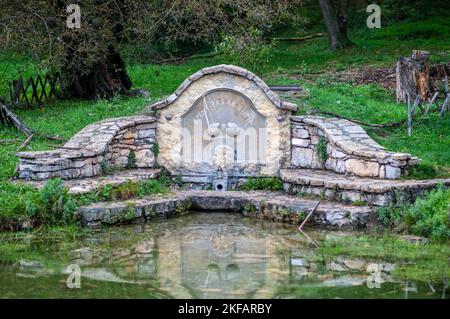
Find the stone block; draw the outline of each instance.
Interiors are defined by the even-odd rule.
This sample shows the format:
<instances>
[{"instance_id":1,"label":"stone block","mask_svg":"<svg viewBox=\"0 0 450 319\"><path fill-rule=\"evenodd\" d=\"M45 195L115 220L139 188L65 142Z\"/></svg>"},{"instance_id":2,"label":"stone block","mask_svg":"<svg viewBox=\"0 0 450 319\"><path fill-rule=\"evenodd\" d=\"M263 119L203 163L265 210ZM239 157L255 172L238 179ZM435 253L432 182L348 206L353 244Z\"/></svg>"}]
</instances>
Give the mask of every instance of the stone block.
<instances>
[{"instance_id":1,"label":"stone block","mask_svg":"<svg viewBox=\"0 0 450 319\"><path fill-rule=\"evenodd\" d=\"M337 160L336 164L335 171L339 173L345 173L345 161L341 160Z\"/></svg>"},{"instance_id":2,"label":"stone block","mask_svg":"<svg viewBox=\"0 0 450 319\"><path fill-rule=\"evenodd\" d=\"M340 158L344 158L348 155L340 151L335 148L333 148L331 155L333 158L342 159Z\"/></svg>"},{"instance_id":3,"label":"stone block","mask_svg":"<svg viewBox=\"0 0 450 319\"><path fill-rule=\"evenodd\" d=\"M142 139L145 138L154 138L155 134L155 130L153 129L148 129L144 130L139 130L138 133L138 138Z\"/></svg>"},{"instance_id":4,"label":"stone block","mask_svg":"<svg viewBox=\"0 0 450 319\"><path fill-rule=\"evenodd\" d=\"M292 141L292 145L295 146L306 147L310 144L310 140L309 139L293 138Z\"/></svg>"},{"instance_id":5,"label":"stone block","mask_svg":"<svg viewBox=\"0 0 450 319\"><path fill-rule=\"evenodd\" d=\"M318 153L316 149L315 151L314 149L313 156L311 164L311 168L318 169L324 169L325 166L323 160L320 158Z\"/></svg>"},{"instance_id":6,"label":"stone block","mask_svg":"<svg viewBox=\"0 0 450 319\"><path fill-rule=\"evenodd\" d=\"M139 168L144 168L153 167L155 162L155 160L154 155L152 151L147 149L142 149L144 150L140 150L136 151L136 166Z\"/></svg>"},{"instance_id":7,"label":"stone block","mask_svg":"<svg viewBox=\"0 0 450 319\"><path fill-rule=\"evenodd\" d=\"M379 172L379 164L376 162L371 162L352 158L345 161L345 168L347 172L358 176L367 177L374 177L378 176Z\"/></svg>"},{"instance_id":8,"label":"stone block","mask_svg":"<svg viewBox=\"0 0 450 319\"><path fill-rule=\"evenodd\" d=\"M298 167L311 167L312 162L313 158L313 150L308 148L296 147L294 147L292 151L292 155L291 164Z\"/></svg>"},{"instance_id":9,"label":"stone block","mask_svg":"<svg viewBox=\"0 0 450 319\"><path fill-rule=\"evenodd\" d=\"M385 178L392 179L396 179L401 177L401 170L399 167L389 166L391 165L386 165L385 170Z\"/></svg>"},{"instance_id":10,"label":"stone block","mask_svg":"<svg viewBox=\"0 0 450 319\"><path fill-rule=\"evenodd\" d=\"M312 135L314 136L311 136L311 144L316 145L318 144L320 140L320 136L316 135Z\"/></svg>"},{"instance_id":11,"label":"stone block","mask_svg":"<svg viewBox=\"0 0 450 319\"><path fill-rule=\"evenodd\" d=\"M325 163L325 168L329 170L336 171L336 167L337 161L336 159L328 158L326 162Z\"/></svg>"},{"instance_id":12,"label":"stone block","mask_svg":"<svg viewBox=\"0 0 450 319\"><path fill-rule=\"evenodd\" d=\"M304 139L309 138L309 133L306 129L300 128L294 128L293 131L293 137L297 138L301 138Z\"/></svg>"}]
</instances>

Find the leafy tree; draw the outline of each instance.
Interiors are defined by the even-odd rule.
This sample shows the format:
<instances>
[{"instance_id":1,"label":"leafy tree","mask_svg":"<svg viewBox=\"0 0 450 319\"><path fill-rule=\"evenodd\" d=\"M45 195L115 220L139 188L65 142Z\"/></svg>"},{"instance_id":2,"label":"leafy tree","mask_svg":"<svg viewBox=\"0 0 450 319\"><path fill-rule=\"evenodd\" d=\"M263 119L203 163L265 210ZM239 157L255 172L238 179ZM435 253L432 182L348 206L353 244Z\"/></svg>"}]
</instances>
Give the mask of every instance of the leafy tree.
<instances>
[{"instance_id":1,"label":"leafy tree","mask_svg":"<svg viewBox=\"0 0 450 319\"><path fill-rule=\"evenodd\" d=\"M219 42L222 34L229 35L245 34L254 28L264 31L270 30L274 24L294 19L295 15L291 8L301 0L114 0L72 0L81 8L81 28L68 28L67 23L67 1L57 0L25 0L21 1L3 0L0 15L0 43L5 48L30 53L43 62L42 67L53 74L60 73L65 91L70 97L91 99L99 97L111 97L117 92L128 92L132 85L120 52L121 45L125 42L149 46L156 43L168 46L176 46L182 44L196 45L206 42L214 44Z\"/></svg>"}]
</instances>

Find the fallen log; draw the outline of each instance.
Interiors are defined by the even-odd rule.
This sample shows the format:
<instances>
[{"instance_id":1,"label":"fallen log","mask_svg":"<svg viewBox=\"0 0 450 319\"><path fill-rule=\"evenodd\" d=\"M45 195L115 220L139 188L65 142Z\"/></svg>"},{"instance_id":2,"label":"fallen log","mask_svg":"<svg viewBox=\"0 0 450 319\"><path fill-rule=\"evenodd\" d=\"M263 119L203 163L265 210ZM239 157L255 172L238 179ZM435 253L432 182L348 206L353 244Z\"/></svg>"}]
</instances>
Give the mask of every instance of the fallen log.
<instances>
[{"instance_id":1,"label":"fallen log","mask_svg":"<svg viewBox=\"0 0 450 319\"><path fill-rule=\"evenodd\" d=\"M18 151L19 151L24 148L29 144L32 139L34 135L33 134L31 135L21 144L17 150Z\"/></svg>"},{"instance_id":2,"label":"fallen log","mask_svg":"<svg viewBox=\"0 0 450 319\"><path fill-rule=\"evenodd\" d=\"M310 35L302 37L292 37L294 38L284 37L270 38L271 40L279 42L295 42L293 43L299 42L303 42L312 39L320 37L324 37L328 35L325 33L318 33L316 34Z\"/></svg>"},{"instance_id":3,"label":"fallen log","mask_svg":"<svg viewBox=\"0 0 450 319\"><path fill-rule=\"evenodd\" d=\"M355 119L350 118L340 115L336 113L326 111L312 110L313 111L308 111L308 114L320 114L332 116L337 118L344 119L357 124L369 127L380 128L394 127L398 127L402 125L407 121L405 120L397 122L393 122L381 124L374 124L365 122Z\"/></svg>"},{"instance_id":4,"label":"fallen log","mask_svg":"<svg viewBox=\"0 0 450 319\"><path fill-rule=\"evenodd\" d=\"M1 139L0 142L1 143L7 144L11 143L15 143L19 140L17 139Z\"/></svg>"},{"instance_id":5,"label":"fallen log","mask_svg":"<svg viewBox=\"0 0 450 319\"><path fill-rule=\"evenodd\" d=\"M300 86L294 85L269 85L269 88L273 91L285 92L298 91L302 91L302 89Z\"/></svg>"}]
</instances>

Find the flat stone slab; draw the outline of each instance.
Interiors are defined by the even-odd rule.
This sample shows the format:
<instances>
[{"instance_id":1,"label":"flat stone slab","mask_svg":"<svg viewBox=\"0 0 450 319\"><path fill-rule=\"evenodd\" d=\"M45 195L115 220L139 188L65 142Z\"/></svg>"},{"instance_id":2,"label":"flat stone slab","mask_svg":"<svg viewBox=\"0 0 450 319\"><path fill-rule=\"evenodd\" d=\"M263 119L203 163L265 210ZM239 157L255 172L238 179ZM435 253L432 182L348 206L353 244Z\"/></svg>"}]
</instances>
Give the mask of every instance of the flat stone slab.
<instances>
[{"instance_id":1,"label":"flat stone slab","mask_svg":"<svg viewBox=\"0 0 450 319\"><path fill-rule=\"evenodd\" d=\"M444 179L420 180L394 180L358 177L351 175L346 175L323 170L303 169L284 169L280 171L280 176L284 184L284 190L291 194L301 193L305 193L323 196L330 199L335 200L351 202L365 202L370 205L383 206L395 203L414 202L418 197L422 196L428 191L436 187L441 184L449 188L450 184L450 178Z\"/></svg>"},{"instance_id":2,"label":"flat stone slab","mask_svg":"<svg viewBox=\"0 0 450 319\"><path fill-rule=\"evenodd\" d=\"M349 175L345 175L323 170L301 169L284 169L279 172L281 177L284 182L296 184L316 186L328 188L336 188L346 190L353 190L374 193L383 193L394 190L399 190L407 188L411 188L428 189L433 188L440 184L446 186L450 186L450 178L444 179L418 180L394 180L367 178L360 177Z\"/></svg>"},{"instance_id":3,"label":"flat stone slab","mask_svg":"<svg viewBox=\"0 0 450 319\"><path fill-rule=\"evenodd\" d=\"M161 169L133 169L131 170L118 171L112 174L90 178L79 179L75 180L67 180L63 181L65 186L69 188L69 194L82 194L90 192L103 186L109 185L118 186L130 181L138 182L158 177ZM26 181L16 180L15 183L27 184L37 188L41 188L45 185L46 181Z\"/></svg>"},{"instance_id":4,"label":"flat stone slab","mask_svg":"<svg viewBox=\"0 0 450 319\"><path fill-rule=\"evenodd\" d=\"M197 210L216 211L227 211L240 212L254 217L289 223L300 223L313 208L317 204L317 200L304 199L279 192L252 191L248 192L234 191L221 192L215 191L197 191L174 191L170 194L160 195L125 201L115 202L105 202L97 203L81 208L78 213L83 224L89 226L98 226L102 224L112 224L123 221L128 221L136 219L148 219L159 216L165 217ZM363 228L374 222L375 216L373 207L364 206L354 206L328 201L322 201L308 223L312 225L328 226L334 228Z\"/></svg>"}]
</instances>

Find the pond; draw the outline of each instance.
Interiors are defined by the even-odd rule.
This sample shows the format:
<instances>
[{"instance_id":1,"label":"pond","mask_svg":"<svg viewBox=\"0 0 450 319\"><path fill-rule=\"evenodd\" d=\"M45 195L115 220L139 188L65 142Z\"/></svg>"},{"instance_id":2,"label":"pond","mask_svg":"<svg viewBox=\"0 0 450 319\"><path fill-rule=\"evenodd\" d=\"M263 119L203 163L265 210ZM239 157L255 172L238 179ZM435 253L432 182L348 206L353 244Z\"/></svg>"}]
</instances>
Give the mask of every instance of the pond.
<instances>
[{"instance_id":1,"label":"pond","mask_svg":"<svg viewBox=\"0 0 450 319\"><path fill-rule=\"evenodd\" d=\"M320 246L331 240L361 236L365 234L322 230L306 230L308 238L298 232L295 226L262 221L237 214L219 212L215 213L194 213L178 217L139 224L125 225L86 231L82 236L70 237L25 236L13 244L3 243L0 252L0 298L448 298L447 280L419 281L395 276L395 270L398 264L380 259L329 255ZM72 264L78 265L81 272L80 288L69 289L66 282L77 283L70 271L77 270L77 266L67 267ZM443 255L444 263L448 265L448 256Z\"/></svg>"}]
</instances>

